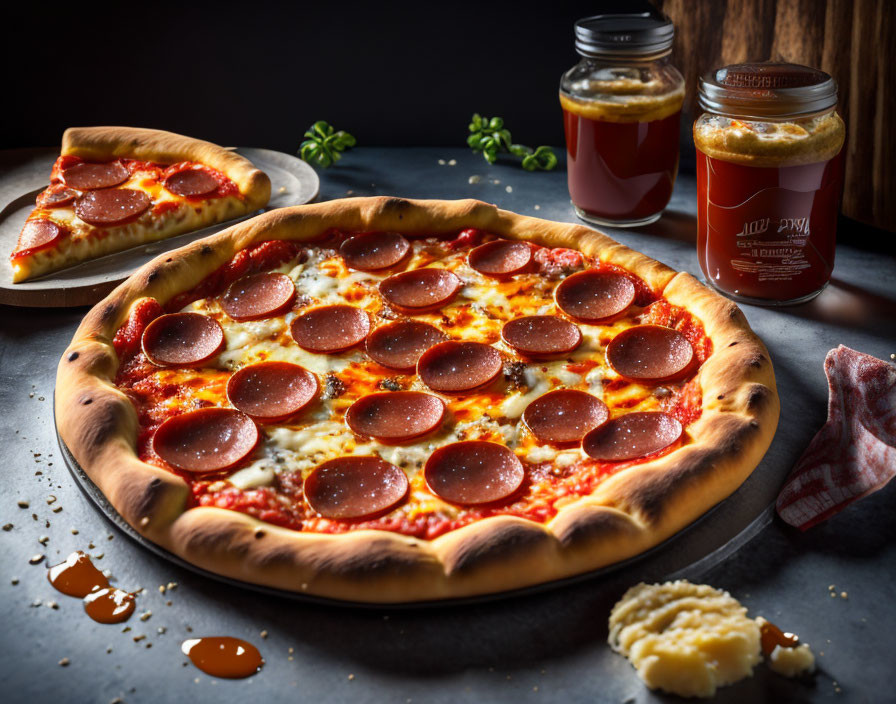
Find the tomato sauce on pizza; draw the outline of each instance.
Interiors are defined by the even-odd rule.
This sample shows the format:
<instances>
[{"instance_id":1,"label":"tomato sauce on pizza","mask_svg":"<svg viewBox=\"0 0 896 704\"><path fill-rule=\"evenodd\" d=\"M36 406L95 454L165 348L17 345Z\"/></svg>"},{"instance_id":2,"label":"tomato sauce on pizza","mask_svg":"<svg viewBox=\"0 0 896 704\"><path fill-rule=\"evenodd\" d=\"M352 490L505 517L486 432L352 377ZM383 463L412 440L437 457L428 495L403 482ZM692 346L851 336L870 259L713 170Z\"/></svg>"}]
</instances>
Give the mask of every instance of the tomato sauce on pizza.
<instances>
[{"instance_id":1,"label":"tomato sauce on pizza","mask_svg":"<svg viewBox=\"0 0 896 704\"><path fill-rule=\"evenodd\" d=\"M326 533L378 528L428 540L490 516L510 515L547 522L565 505L592 492L605 478L688 444L688 427L701 416L701 391L694 374L714 350L701 322L685 309L671 304L631 272L570 250L506 240L469 228L450 238L333 231L311 242L265 241L241 252L197 286L162 305L150 297L139 300L113 340L120 364L115 383L135 405L139 419L138 458L177 474L190 485L192 506L211 506L242 512L273 524L300 531Z\"/></svg>"}]
</instances>

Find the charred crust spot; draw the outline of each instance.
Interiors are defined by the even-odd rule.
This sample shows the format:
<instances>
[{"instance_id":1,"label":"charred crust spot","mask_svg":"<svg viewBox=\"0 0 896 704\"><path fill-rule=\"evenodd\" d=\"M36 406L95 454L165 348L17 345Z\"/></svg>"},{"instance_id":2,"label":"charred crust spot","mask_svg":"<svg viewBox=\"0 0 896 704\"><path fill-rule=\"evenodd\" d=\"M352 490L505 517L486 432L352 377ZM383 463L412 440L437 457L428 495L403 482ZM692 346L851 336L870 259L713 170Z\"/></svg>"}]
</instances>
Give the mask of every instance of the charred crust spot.
<instances>
[{"instance_id":1,"label":"charred crust spot","mask_svg":"<svg viewBox=\"0 0 896 704\"><path fill-rule=\"evenodd\" d=\"M255 539L259 539L264 538L266 534L264 530L260 529L256 529L254 533L254 537Z\"/></svg>"},{"instance_id":2,"label":"charred crust spot","mask_svg":"<svg viewBox=\"0 0 896 704\"><path fill-rule=\"evenodd\" d=\"M557 526L555 530L559 541L564 548L574 548L581 547L586 548L595 541L605 540L616 535L635 535L639 529L631 520L617 513L604 509L592 509L588 512L578 516L564 526Z\"/></svg>"},{"instance_id":3,"label":"charred crust spot","mask_svg":"<svg viewBox=\"0 0 896 704\"><path fill-rule=\"evenodd\" d=\"M158 270L153 270L147 275L146 280L146 284L150 284L157 280L159 276Z\"/></svg>"},{"instance_id":4,"label":"charred crust spot","mask_svg":"<svg viewBox=\"0 0 896 704\"><path fill-rule=\"evenodd\" d=\"M383 206L384 211L392 210L397 211L404 211L410 208L411 206L410 202L404 199L392 197L384 201Z\"/></svg>"},{"instance_id":5,"label":"charred crust spot","mask_svg":"<svg viewBox=\"0 0 896 704\"><path fill-rule=\"evenodd\" d=\"M164 260L167 263L169 263L173 261L173 258L171 257L169 257Z\"/></svg>"},{"instance_id":6,"label":"charred crust spot","mask_svg":"<svg viewBox=\"0 0 896 704\"><path fill-rule=\"evenodd\" d=\"M70 353L67 358L67 361L72 362L73 362L78 359L80 355L79 352L75 351L75 352Z\"/></svg>"},{"instance_id":7,"label":"charred crust spot","mask_svg":"<svg viewBox=\"0 0 896 704\"><path fill-rule=\"evenodd\" d=\"M80 403L84 406L91 405L89 404L93 403L93 399L89 397L86 397L81 399Z\"/></svg>"},{"instance_id":8,"label":"charred crust spot","mask_svg":"<svg viewBox=\"0 0 896 704\"><path fill-rule=\"evenodd\" d=\"M738 341L734 341L729 344L729 347L732 347L738 344Z\"/></svg>"},{"instance_id":9,"label":"charred crust spot","mask_svg":"<svg viewBox=\"0 0 896 704\"><path fill-rule=\"evenodd\" d=\"M207 256L212 254L213 253L213 249L210 245L206 244L204 244L200 249L200 254L204 256Z\"/></svg>"},{"instance_id":10,"label":"charred crust spot","mask_svg":"<svg viewBox=\"0 0 896 704\"><path fill-rule=\"evenodd\" d=\"M113 303L108 303L102 310L101 315L101 319L104 324L110 323L116 316L118 311L118 306Z\"/></svg>"},{"instance_id":11,"label":"charred crust spot","mask_svg":"<svg viewBox=\"0 0 896 704\"><path fill-rule=\"evenodd\" d=\"M156 488L161 484L161 480L157 477L153 479L152 479L150 483L150 487L152 488Z\"/></svg>"},{"instance_id":12,"label":"charred crust spot","mask_svg":"<svg viewBox=\"0 0 896 704\"><path fill-rule=\"evenodd\" d=\"M751 358L748 364L753 368L757 369L762 367L765 358L763 354L759 353Z\"/></svg>"},{"instance_id":13,"label":"charred crust spot","mask_svg":"<svg viewBox=\"0 0 896 704\"><path fill-rule=\"evenodd\" d=\"M755 429L754 430L759 428L759 422L755 419L751 419L751 420L749 424L751 429Z\"/></svg>"},{"instance_id":14,"label":"charred crust spot","mask_svg":"<svg viewBox=\"0 0 896 704\"><path fill-rule=\"evenodd\" d=\"M458 548L455 555L447 559L448 574L460 574L501 562L516 555L523 557L531 556L536 548L548 539L545 533L540 530L518 525L504 527L501 531L490 534L484 534Z\"/></svg>"},{"instance_id":15,"label":"charred crust spot","mask_svg":"<svg viewBox=\"0 0 896 704\"><path fill-rule=\"evenodd\" d=\"M760 385L755 385L750 389L747 401L747 406L751 411L762 405L766 402L770 394L770 392L767 387Z\"/></svg>"},{"instance_id":16,"label":"charred crust spot","mask_svg":"<svg viewBox=\"0 0 896 704\"><path fill-rule=\"evenodd\" d=\"M717 396L717 400L722 400L725 398L725 394L721 394Z\"/></svg>"}]
</instances>

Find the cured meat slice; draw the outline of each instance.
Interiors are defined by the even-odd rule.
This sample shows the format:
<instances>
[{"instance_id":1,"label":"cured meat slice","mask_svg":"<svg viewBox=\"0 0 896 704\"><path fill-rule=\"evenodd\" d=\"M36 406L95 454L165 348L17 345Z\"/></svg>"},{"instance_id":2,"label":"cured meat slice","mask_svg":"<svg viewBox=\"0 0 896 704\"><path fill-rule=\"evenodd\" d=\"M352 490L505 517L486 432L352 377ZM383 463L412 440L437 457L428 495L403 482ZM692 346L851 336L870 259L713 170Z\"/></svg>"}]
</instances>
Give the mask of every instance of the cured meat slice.
<instances>
[{"instance_id":1,"label":"cured meat slice","mask_svg":"<svg viewBox=\"0 0 896 704\"><path fill-rule=\"evenodd\" d=\"M636 293L635 285L626 277L620 274L595 270L589 270L569 275L555 288L555 302L562 311L577 321L594 324L610 320L623 312L633 303Z\"/></svg>"},{"instance_id":2,"label":"cured meat slice","mask_svg":"<svg viewBox=\"0 0 896 704\"><path fill-rule=\"evenodd\" d=\"M579 442L590 431L606 422L609 414L607 406L599 399L587 392L569 389L561 389L546 393L529 404L523 413L523 421L539 442L561 445Z\"/></svg>"},{"instance_id":3,"label":"cured meat slice","mask_svg":"<svg viewBox=\"0 0 896 704\"><path fill-rule=\"evenodd\" d=\"M467 260L470 267L485 275L500 278L509 277L526 271L532 260L532 248L526 243L498 239L474 248L468 255Z\"/></svg>"},{"instance_id":4,"label":"cured meat slice","mask_svg":"<svg viewBox=\"0 0 896 704\"><path fill-rule=\"evenodd\" d=\"M259 421L273 422L289 418L299 413L310 405L317 397L320 387L317 377L311 372L296 364L276 361L267 361L246 366L232 375L227 384L227 398L234 407Z\"/></svg>"},{"instance_id":5,"label":"cured meat slice","mask_svg":"<svg viewBox=\"0 0 896 704\"><path fill-rule=\"evenodd\" d=\"M70 188L82 191L110 188L119 185L127 180L130 175L128 170L119 160L103 163L77 162L65 168L61 174L64 184Z\"/></svg>"},{"instance_id":6,"label":"cured meat slice","mask_svg":"<svg viewBox=\"0 0 896 704\"><path fill-rule=\"evenodd\" d=\"M346 412L345 421L356 434L372 437L382 442L397 443L420 437L439 428L446 414L446 404L436 396L418 391L399 391L370 394L357 400Z\"/></svg>"},{"instance_id":7,"label":"cured meat slice","mask_svg":"<svg viewBox=\"0 0 896 704\"><path fill-rule=\"evenodd\" d=\"M423 382L431 389L445 393L461 393L473 390L486 385L498 377L502 369L502 361L499 351L487 344L475 342L446 341L435 345L427 350L420 358L417 365L418 374Z\"/></svg>"},{"instance_id":8,"label":"cured meat slice","mask_svg":"<svg viewBox=\"0 0 896 704\"><path fill-rule=\"evenodd\" d=\"M40 220L28 220L21 231L13 258L52 245L68 232L68 230L48 220L38 219Z\"/></svg>"},{"instance_id":9,"label":"cured meat slice","mask_svg":"<svg viewBox=\"0 0 896 704\"><path fill-rule=\"evenodd\" d=\"M507 498L518 490L524 478L523 465L513 451L500 444L484 441L463 441L444 446L434 451L425 465L424 472L426 483L434 494L451 503L463 505L475 505L495 502Z\"/></svg>"},{"instance_id":10,"label":"cured meat slice","mask_svg":"<svg viewBox=\"0 0 896 704\"><path fill-rule=\"evenodd\" d=\"M397 310L407 314L417 314L436 310L451 302L462 287L462 281L453 273L445 269L430 267L395 274L382 281L379 285L380 294Z\"/></svg>"},{"instance_id":11,"label":"cured meat slice","mask_svg":"<svg viewBox=\"0 0 896 704\"><path fill-rule=\"evenodd\" d=\"M370 331L370 321L366 311L350 305L338 304L311 309L294 320L291 325L291 333L297 344L304 349L321 354L342 352L364 341Z\"/></svg>"},{"instance_id":12,"label":"cured meat slice","mask_svg":"<svg viewBox=\"0 0 896 704\"><path fill-rule=\"evenodd\" d=\"M543 358L570 353L582 343L582 333L576 325L560 317L549 315L537 315L517 318L506 323L502 329L502 337L505 342L523 355L532 358Z\"/></svg>"},{"instance_id":13,"label":"cured meat slice","mask_svg":"<svg viewBox=\"0 0 896 704\"><path fill-rule=\"evenodd\" d=\"M594 459L606 461L621 461L637 459L660 451L675 442L681 437L683 430L681 423L670 415L660 412L632 412L618 417L591 431L583 438L583 451Z\"/></svg>"},{"instance_id":14,"label":"cured meat slice","mask_svg":"<svg viewBox=\"0 0 896 704\"><path fill-rule=\"evenodd\" d=\"M437 328L424 322L411 320L391 323L376 328L367 338L366 349L368 356L376 362L388 368L406 372L413 371L421 355L432 346L447 339L447 335Z\"/></svg>"},{"instance_id":15,"label":"cured meat slice","mask_svg":"<svg viewBox=\"0 0 896 704\"><path fill-rule=\"evenodd\" d=\"M63 207L71 204L78 195L76 191L66 187L63 184L57 183L50 186L36 197L36 206L40 208L50 209Z\"/></svg>"},{"instance_id":16,"label":"cured meat slice","mask_svg":"<svg viewBox=\"0 0 896 704\"><path fill-rule=\"evenodd\" d=\"M220 185L218 180L205 169L191 167L178 170L166 175L164 185L168 191L186 198L199 198L210 195L216 191Z\"/></svg>"},{"instance_id":17,"label":"cured meat slice","mask_svg":"<svg viewBox=\"0 0 896 704\"><path fill-rule=\"evenodd\" d=\"M345 240L340 247L340 253L348 266L354 269L364 271L376 271L391 267L402 261L410 251L410 244L407 239L398 233L390 232L375 232L356 235Z\"/></svg>"},{"instance_id":18,"label":"cured meat slice","mask_svg":"<svg viewBox=\"0 0 896 704\"><path fill-rule=\"evenodd\" d=\"M282 273L266 272L243 277L230 285L221 300L221 305L228 316L237 321L249 321L277 316L287 311L292 305L296 297L295 285L290 277Z\"/></svg>"},{"instance_id":19,"label":"cured meat slice","mask_svg":"<svg viewBox=\"0 0 896 704\"><path fill-rule=\"evenodd\" d=\"M382 513L390 509L403 500L408 493L409 483L406 474L399 468L375 456L347 456L328 461L315 468L306 479L304 485L304 494L308 504L325 518L341 520L357 519Z\"/></svg>"},{"instance_id":20,"label":"cured meat slice","mask_svg":"<svg viewBox=\"0 0 896 704\"><path fill-rule=\"evenodd\" d=\"M777 511L784 521L803 530L826 520L853 502L880 489L896 476L896 366L841 345L827 354L824 366L829 386L828 420L815 436L794 467L777 499Z\"/></svg>"},{"instance_id":21,"label":"cured meat slice","mask_svg":"<svg viewBox=\"0 0 896 704\"><path fill-rule=\"evenodd\" d=\"M206 361L218 353L224 345L225 339L223 330L217 321L199 313L189 312L180 312L160 316L147 325L141 339L143 352L150 361L159 366L192 366Z\"/></svg>"},{"instance_id":22,"label":"cured meat slice","mask_svg":"<svg viewBox=\"0 0 896 704\"><path fill-rule=\"evenodd\" d=\"M606 353L607 359L611 367L622 376L635 381L668 381L683 375L688 369L694 359L694 349L685 336L672 328L656 325L639 325L627 329L618 334L608 345Z\"/></svg>"},{"instance_id":23,"label":"cured meat slice","mask_svg":"<svg viewBox=\"0 0 896 704\"><path fill-rule=\"evenodd\" d=\"M77 199L75 203L75 211L79 218L87 223L98 226L114 226L126 224L136 219L151 207L152 202L147 194L140 190L121 188L111 188L101 190L89 191Z\"/></svg>"},{"instance_id":24,"label":"cured meat slice","mask_svg":"<svg viewBox=\"0 0 896 704\"><path fill-rule=\"evenodd\" d=\"M204 408L169 418L158 429L153 437L152 446L157 455L175 468L199 474L223 471L240 463L254 451L260 436L257 426L248 416L236 410L223 408Z\"/></svg>"}]
</instances>

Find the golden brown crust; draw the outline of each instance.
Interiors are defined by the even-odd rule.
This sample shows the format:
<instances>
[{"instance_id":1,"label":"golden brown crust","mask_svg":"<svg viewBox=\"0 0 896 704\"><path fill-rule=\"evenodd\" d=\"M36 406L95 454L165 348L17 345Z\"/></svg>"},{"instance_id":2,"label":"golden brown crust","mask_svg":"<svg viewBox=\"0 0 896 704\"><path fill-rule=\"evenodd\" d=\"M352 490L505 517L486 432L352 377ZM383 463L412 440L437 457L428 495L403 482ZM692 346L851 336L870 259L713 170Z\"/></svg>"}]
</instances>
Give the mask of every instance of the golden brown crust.
<instances>
[{"instance_id":1,"label":"golden brown crust","mask_svg":"<svg viewBox=\"0 0 896 704\"><path fill-rule=\"evenodd\" d=\"M191 161L203 164L219 170L234 182L245 197L248 212L264 207L270 198L270 181L267 175L258 169L247 159L234 152L212 143L161 130L115 126L69 127L63 134L61 154L78 156L89 159L100 159L116 157L127 157L163 163L175 163L181 161Z\"/></svg>"},{"instance_id":2,"label":"golden brown crust","mask_svg":"<svg viewBox=\"0 0 896 704\"><path fill-rule=\"evenodd\" d=\"M662 542L734 491L752 471L770 444L778 417L778 399L769 355L734 304L707 289L688 274L677 273L589 228L517 215L477 201L414 201L385 197L348 199L273 211L156 259L140 269L86 316L59 365L56 399L58 431L71 452L121 515L144 536L192 563L219 574L249 582L336 599L388 603L454 598L507 590L571 576L632 557ZM601 483L595 492L564 507L545 525L506 515L485 519L428 541L384 531L363 531L334 535L303 533L268 525L244 514L215 508L186 508L187 485L177 476L138 461L135 452L136 412L111 382L118 364L111 341L137 299L150 295L163 302L192 287L246 246L268 239L308 239L330 229L450 233L469 226L549 246L575 247L606 262L629 268L674 304L686 307L702 321L715 349L697 374L703 393L703 416L688 428L685 446L665 456L622 471Z\"/></svg>"}]
</instances>

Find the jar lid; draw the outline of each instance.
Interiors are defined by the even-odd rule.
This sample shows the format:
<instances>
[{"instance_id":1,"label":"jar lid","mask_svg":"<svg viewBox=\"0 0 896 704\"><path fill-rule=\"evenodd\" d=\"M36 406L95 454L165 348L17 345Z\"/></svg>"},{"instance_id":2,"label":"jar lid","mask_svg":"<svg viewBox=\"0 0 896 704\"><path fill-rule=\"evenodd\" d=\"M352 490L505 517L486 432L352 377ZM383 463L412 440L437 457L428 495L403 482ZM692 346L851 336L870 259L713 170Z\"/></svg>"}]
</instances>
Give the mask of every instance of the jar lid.
<instances>
[{"instance_id":1,"label":"jar lid","mask_svg":"<svg viewBox=\"0 0 896 704\"><path fill-rule=\"evenodd\" d=\"M581 55L587 57L626 56L648 56L668 51L671 47L674 35L674 27L671 20L664 16L652 12L634 13L602 14L581 19L575 22L575 49Z\"/></svg>"},{"instance_id":2,"label":"jar lid","mask_svg":"<svg viewBox=\"0 0 896 704\"><path fill-rule=\"evenodd\" d=\"M833 78L821 70L796 64L771 62L759 62L730 65L706 74L700 78L698 92L698 103L703 110L730 117L784 118L821 112L835 107L837 102L837 86Z\"/></svg>"}]
</instances>

